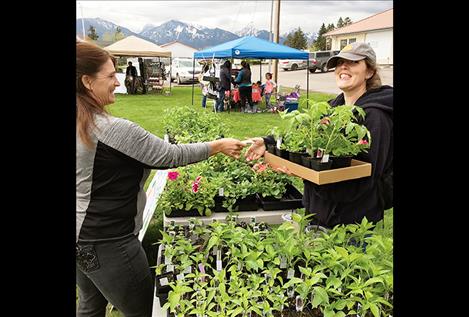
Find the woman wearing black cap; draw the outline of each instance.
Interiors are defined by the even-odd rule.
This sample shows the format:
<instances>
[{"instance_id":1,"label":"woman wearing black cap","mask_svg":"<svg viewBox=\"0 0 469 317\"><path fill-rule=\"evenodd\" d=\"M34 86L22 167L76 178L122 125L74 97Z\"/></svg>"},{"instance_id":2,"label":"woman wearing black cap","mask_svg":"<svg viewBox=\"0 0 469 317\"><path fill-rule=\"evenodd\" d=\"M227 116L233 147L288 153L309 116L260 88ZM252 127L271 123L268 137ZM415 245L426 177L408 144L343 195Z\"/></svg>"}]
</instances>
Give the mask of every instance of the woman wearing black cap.
<instances>
[{"instance_id":1,"label":"woman wearing black cap","mask_svg":"<svg viewBox=\"0 0 469 317\"><path fill-rule=\"evenodd\" d=\"M305 180L303 202L306 212L316 214L313 221L322 226L331 228L338 224L347 224L360 222L365 216L369 221L376 223L384 217L384 210L392 207L392 177L393 155L393 87L382 84L377 68L375 51L368 44L356 42L343 48L339 54L330 58L327 64L328 69L335 67L335 74L336 84L343 92L328 102L332 107L346 104L360 106L366 113L364 124L370 132L372 141L370 150L366 153L358 155L357 159L372 163L372 173L371 177L362 178L324 185L317 185ZM274 144L273 136L262 138L253 138L254 143L249 149L246 155L248 159L256 159L264 155L266 143Z\"/></svg>"}]
</instances>

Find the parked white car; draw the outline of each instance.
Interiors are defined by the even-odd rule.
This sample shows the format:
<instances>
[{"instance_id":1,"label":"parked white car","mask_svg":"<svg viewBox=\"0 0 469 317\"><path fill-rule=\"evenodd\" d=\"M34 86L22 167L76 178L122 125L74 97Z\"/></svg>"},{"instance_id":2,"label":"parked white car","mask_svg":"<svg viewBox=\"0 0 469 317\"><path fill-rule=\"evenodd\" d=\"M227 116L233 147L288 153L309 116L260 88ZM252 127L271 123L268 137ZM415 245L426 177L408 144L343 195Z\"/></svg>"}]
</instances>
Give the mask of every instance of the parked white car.
<instances>
[{"instance_id":1,"label":"parked white car","mask_svg":"<svg viewBox=\"0 0 469 317\"><path fill-rule=\"evenodd\" d=\"M195 81L193 82L198 82L198 76L202 70L200 64L196 61L195 65L195 69L193 67L193 59L189 58L177 57L172 60L171 67L171 80L175 80L178 84L190 82ZM193 74L194 69L196 71Z\"/></svg>"}]
</instances>

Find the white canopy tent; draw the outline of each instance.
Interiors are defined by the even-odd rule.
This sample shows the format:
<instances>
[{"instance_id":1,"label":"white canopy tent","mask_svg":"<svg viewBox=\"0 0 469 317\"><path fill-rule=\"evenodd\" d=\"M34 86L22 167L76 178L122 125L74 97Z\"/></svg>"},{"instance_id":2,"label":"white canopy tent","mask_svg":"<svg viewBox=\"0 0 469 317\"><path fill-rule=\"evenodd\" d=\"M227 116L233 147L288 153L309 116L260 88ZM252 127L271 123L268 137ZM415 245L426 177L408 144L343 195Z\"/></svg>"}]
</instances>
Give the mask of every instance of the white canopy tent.
<instances>
[{"instance_id":1,"label":"white canopy tent","mask_svg":"<svg viewBox=\"0 0 469 317\"><path fill-rule=\"evenodd\" d=\"M153 43L132 35L103 48L116 56L120 56L155 57L166 57L171 58L171 51L166 50L157 45Z\"/></svg>"},{"instance_id":2,"label":"white canopy tent","mask_svg":"<svg viewBox=\"0 0 469 317\"><path fill-rule=\"evenodd\" d=\"M132 35L103 48L115 56L142 57L160 57L169 58L171 63L171 51L166 50L157 45L153 43L143 39ZM127 91L124 84L125 76L120 76L119 81L121 84L120 90L115 92L120 93L126 93ZM171 91L171 81L169 81L170 87L169 85Z\"/></svg>"}]
</instances>

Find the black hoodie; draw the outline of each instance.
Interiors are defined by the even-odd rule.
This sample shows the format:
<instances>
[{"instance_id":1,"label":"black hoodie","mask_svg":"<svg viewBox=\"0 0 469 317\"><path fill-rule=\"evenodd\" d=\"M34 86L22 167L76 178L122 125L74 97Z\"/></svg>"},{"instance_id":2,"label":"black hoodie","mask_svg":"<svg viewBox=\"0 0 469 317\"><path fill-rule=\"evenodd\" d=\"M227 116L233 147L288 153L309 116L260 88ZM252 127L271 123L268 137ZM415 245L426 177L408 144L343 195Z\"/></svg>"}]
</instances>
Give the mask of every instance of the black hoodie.
<instances>
[{"instance_id":1,"label":"black hoodie","mask_svg":"<svg viewBox=\"0 0 469 317\"><path fill-rule=\"evenodd\" d=\"M371 146L367 153L358 154L357 159L372 163L372 175L368 177L322 185L317 185L308 181L304 181L304 192L303 203L307 213L315 213L314 221L323 226L331 228L338 224L345 224L361 222L362 218L366 216L368 220L375 223L383 218L384 210L382 203L379 198L378 183L384 172L391 168L393 163L393 88L389 86L382 86L379 88L369 90L354 103L364 109L366 114L364 124L371 133ZM343 105L345 102L343 93L328 102L332 106Z\"/></svg>"}]
</instances>

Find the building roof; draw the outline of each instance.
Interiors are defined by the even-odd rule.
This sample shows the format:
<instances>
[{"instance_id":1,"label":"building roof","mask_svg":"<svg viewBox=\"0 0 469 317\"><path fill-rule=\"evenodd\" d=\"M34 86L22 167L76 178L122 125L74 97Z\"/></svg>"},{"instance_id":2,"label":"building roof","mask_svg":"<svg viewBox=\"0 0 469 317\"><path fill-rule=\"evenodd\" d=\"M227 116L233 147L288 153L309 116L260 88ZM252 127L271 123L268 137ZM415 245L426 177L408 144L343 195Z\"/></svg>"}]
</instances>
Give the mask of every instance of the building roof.
<instances>
[{"instance_id":1,"label":"building roof","mask_svg":"<svg viewBox=\"0 0 469 317\"><path fill-rule=\"evenodd\" d=\"M363 19L344 27L325 33L324 36L334 36L338 35L354 33L358 33L368 31L384 29L393 28L393 8L392 8L385 11Z\"/></svg>"},{"instance_id":2,"label":"building roof","mask_svg":"<svg viewBox=\"0 0 469 317\"><path fill-rule=\"evenodd\" d=\"M160 47L164 47L169 46L173 44L177 44L177 43L188 47L192 49L197 50L197 49L193 47L176 40L160 45Z\"/></svg>"}]
</instances>

